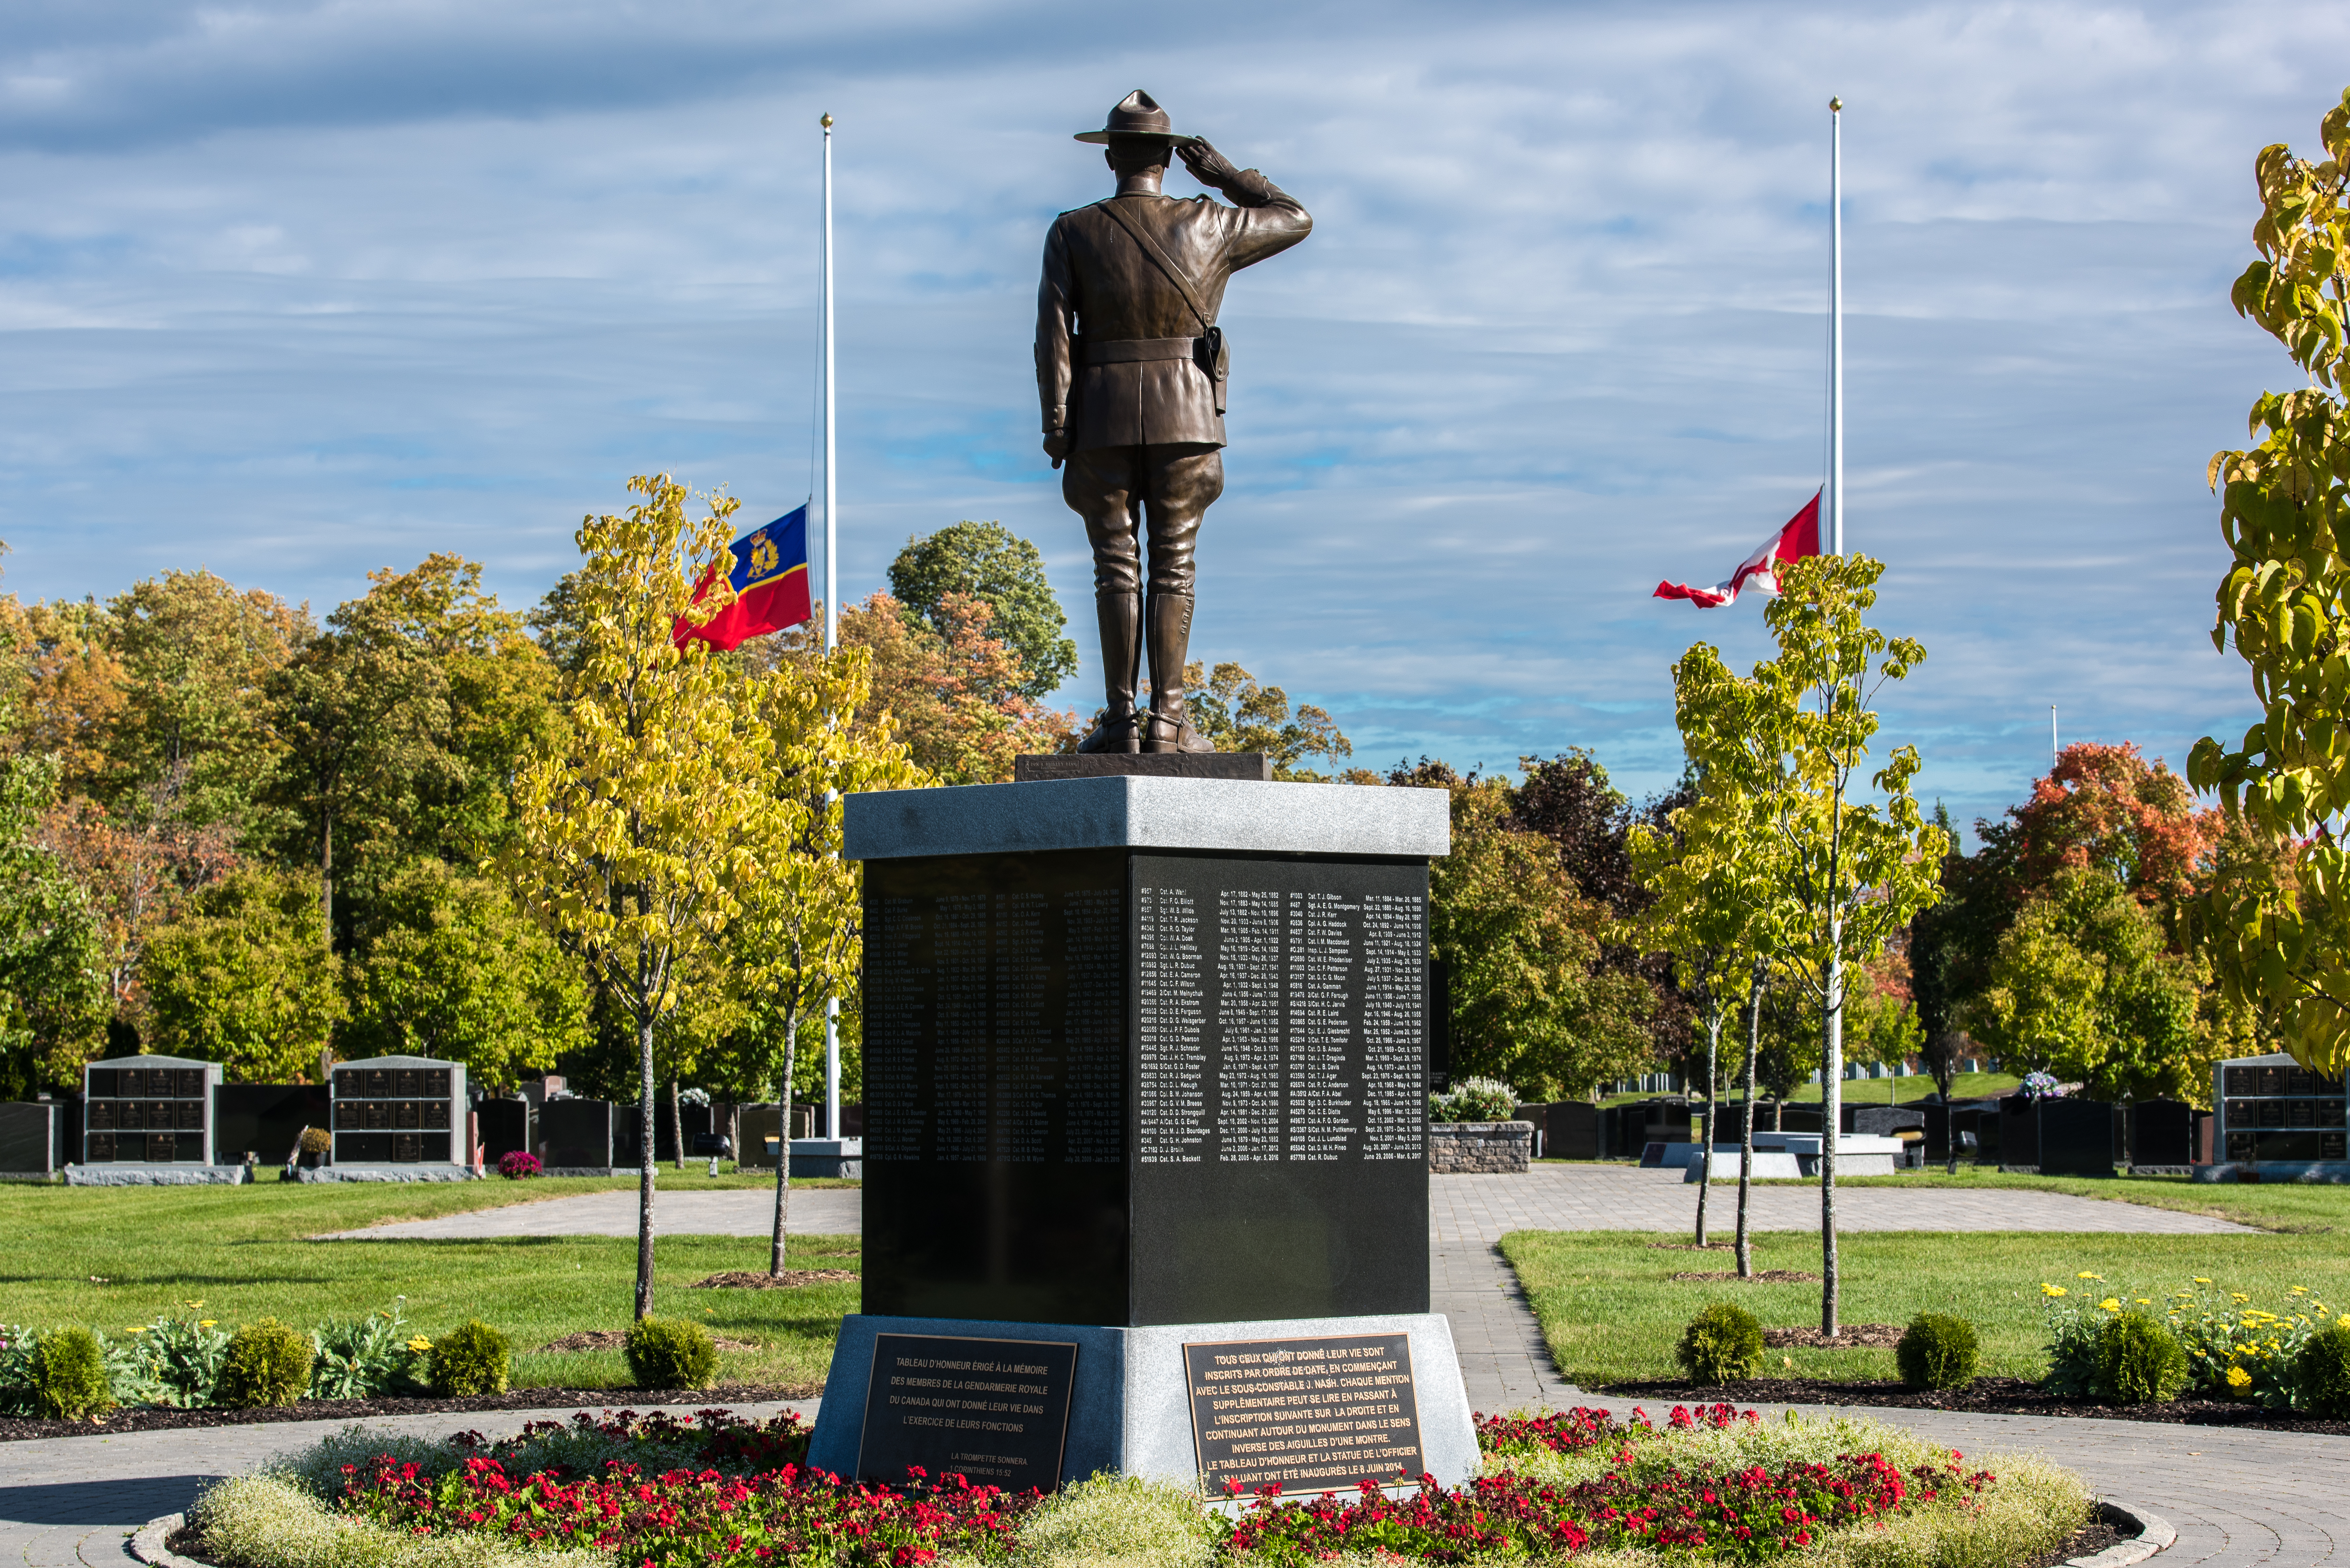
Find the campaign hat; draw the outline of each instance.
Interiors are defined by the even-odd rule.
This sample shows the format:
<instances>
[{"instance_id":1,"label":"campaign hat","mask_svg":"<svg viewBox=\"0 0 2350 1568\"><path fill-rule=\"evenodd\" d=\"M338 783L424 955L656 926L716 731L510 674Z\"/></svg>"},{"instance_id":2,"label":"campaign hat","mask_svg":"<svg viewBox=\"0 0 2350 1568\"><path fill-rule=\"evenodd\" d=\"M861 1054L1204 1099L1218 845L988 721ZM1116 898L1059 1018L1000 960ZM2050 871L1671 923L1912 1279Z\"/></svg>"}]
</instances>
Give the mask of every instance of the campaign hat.
<instances>
[{"instance_id":1,"label":"campaign hat","mask_svg":"<svg viewBox=\"0 0 2350 1568\"><path fill-rule=\"evenodd\" d=\"M1174 133L1170 116L1146 91L1137 88L1111 109L1103 130L1076 133L1075 140L1085 143L1107 144L1115 137L1147 137L1180 146L1201 140L1199 137Z\"/></svg>"}]
</instances>

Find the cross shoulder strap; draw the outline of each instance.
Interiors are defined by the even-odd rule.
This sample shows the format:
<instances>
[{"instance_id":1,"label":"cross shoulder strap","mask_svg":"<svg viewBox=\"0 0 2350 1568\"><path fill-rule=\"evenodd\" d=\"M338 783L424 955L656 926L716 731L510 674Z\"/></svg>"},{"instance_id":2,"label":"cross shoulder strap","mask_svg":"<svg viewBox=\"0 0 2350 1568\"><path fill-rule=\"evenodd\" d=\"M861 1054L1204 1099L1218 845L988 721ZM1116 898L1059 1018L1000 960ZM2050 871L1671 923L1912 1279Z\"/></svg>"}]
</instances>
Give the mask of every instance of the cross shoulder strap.
<instances>
[{"instance_id":1,"label":"cross shoulder strap","mask_svg":"<svg viewBox=\"0 0 2350 1568\"><path fill-rule=\"evenodd\" d=\"M1149 260L1173 282L1200 322L1203 332L1213 332L1214 323L1193 280L1135 217L1121 208L1116 197L1097 205L1132 237Z\"/></svg>"}]
</instances>

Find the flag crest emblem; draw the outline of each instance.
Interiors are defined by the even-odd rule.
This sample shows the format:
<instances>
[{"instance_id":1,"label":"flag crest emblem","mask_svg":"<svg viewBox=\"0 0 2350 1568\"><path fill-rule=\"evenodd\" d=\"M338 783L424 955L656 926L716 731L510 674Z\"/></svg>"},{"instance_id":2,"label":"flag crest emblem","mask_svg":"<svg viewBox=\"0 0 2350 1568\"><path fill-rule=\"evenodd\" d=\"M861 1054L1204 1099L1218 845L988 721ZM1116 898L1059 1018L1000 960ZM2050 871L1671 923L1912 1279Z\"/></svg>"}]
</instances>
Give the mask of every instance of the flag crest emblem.
<instances>
[{"instance_id":1,"label":"flag crest emblem","mask_svg":"<svg viewBox=\"0 0 2350 1568\"><path fill-rule=\"evenodd\" d=\"M735 541L725 562L727 580L737 597L700 628L682 616L676 620L673 636L680 646L697 638L722 650L733 649L749 638L801 624L812 618L807 570L806 509L805 505ZM696 587L692 601L699 605L716 581L715 567Z\"/></svg>"}]
</instances>

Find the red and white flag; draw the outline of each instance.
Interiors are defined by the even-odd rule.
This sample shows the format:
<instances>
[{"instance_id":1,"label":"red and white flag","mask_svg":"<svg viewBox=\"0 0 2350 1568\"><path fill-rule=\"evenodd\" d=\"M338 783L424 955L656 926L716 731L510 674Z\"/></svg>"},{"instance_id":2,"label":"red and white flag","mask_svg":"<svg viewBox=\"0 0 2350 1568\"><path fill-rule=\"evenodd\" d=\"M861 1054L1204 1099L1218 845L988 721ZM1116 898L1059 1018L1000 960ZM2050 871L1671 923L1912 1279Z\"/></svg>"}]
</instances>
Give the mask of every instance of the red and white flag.
<instances>
[{"instance_id":1,"label":"red and white flag","mask_svg":"<svg viewBox=\"0 0 2350 1568\"><path fill-rule=\"evenodd\" d=\"M1733 603L1742 587L1751 581L1760 591L1774 596L1779 592L1776 572L1777 564L1819 555L1819 519L1821 493L1817 493L1791 520L1742 561L1730 579L1711 588L1659 582L1653 597L1688 599L1700 607L1715 607Z\"/></svg>"}]
</instances>

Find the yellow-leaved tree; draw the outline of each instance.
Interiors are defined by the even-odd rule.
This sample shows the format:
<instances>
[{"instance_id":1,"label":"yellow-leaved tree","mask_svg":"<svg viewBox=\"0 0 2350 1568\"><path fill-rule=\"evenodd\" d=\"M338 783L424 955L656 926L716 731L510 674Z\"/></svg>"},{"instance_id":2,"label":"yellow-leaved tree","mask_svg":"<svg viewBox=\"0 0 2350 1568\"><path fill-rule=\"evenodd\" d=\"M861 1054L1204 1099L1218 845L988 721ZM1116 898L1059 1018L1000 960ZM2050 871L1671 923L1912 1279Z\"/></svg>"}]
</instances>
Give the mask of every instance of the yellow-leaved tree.
<instances>
[{"instance_id":1,"label":"yellow-leaved tree","mask_svg":"<svg viewBox=\"0 0 2350 1568\"><path fill-rule=\"evenodd\" d=\"M2308 379L2302 388L2260 394L2250 412L2251 449L2216 453L2206 475L2220 493L2220 531L2234 557L2220 587L2213 641L2223 652L2230 640L2250 669L2262 715L2234 748L2209 736L2195 743L2187 774L2197 790L2220 792L2230 831L2207 890L2193 902L2198 933L2230 1002L2252 1013L2258 1033L2277 1039L2305 1067L2337 1075L2350 1063L2350 412L2343 393L2350 376L2350 90L2322 120L2323 159L2301 160L2282 143L2262 149L2254 164L2262 209L2251 236L2260 254L2232 286L2232 304L2278 339Z\"/></svg>"},{"instance_id":2,"label":"yellow-leaved tree","mask_svg":"<svg viewBox=\"0 0 2350 1568\"><path fill-rule=\"evenodd\" d=\"M651 1315L657 1035L681 1007L688 977L710 986L730 983L725 967L705 962L732 922L757 905L786 845L769 778L775 742L766 706L770 681L712 659L702 640L675 641L678 618L702 624L733 599L723 572L700 607L691 602L696 583L726 556L735 500L713 495L699 521L688 521L688 489L666 474L631 478L629 490L643 498L624 514L587 517L576 534L584 562L573 579L583 628L577 672L567 680L563 732L528 759L515 781L516 832L497 863L546 927L590 968L632 1022L639 1050L639 1224L634 1315Z\"/></svg>"}]
</instances>

